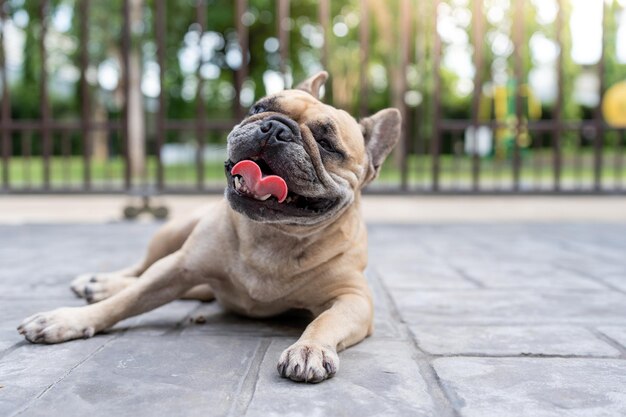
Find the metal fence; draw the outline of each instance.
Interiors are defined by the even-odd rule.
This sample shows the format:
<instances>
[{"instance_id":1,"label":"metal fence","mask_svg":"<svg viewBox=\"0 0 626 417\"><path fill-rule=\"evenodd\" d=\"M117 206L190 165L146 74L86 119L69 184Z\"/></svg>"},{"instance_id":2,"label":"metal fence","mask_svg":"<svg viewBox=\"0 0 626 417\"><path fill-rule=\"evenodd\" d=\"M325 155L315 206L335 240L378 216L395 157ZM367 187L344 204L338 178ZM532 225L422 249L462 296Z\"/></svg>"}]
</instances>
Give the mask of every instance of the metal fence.
<instances>
[{"instance_id":1,"label":"metal fence","mask_svg":"<svg viewBox=\"0 0 626 417\"><path fill-rule=\"evenodd\" d=\"M398 7L399 25L394 30L399 48L390 55L391 103L401 109L405 120L402 141L377 182L369 188L373 192L414 193L548 193L625 194L624 145L626 141L625 130L610 127L603 121L600 103L589 120L564 121L563 52L558 57L558 91L551 119L527 121L523 113L525 99L521 82L514 88L515 118L506 121L484 120L479 116L485 60L479 45L484 44L484 1L472 1L472 38L475 73L469 119L445 119L442 115L442 41L435 18L430 25L419 19L419 3L412 0L398 0L387 7ZM123 0L121 10L113 12L122 14L121 50L122 72L121 89L123 107L119 118L103 122L94 120L92 112L93 92L88 83L89 56L90 0L76 0L76 13L80 22L78 49L80 77L78 84L81 100L81 114L74 120L60 120L53 117L49 95L46 41L50 1L40 0L39 5L41 27L39 34L40 73L39 92L39 117L35 119L12 118L11 89L7 74L5 51L8 40L5 28L6 8L1 6L0 59L2 93L0 128L1 152L0 193L125 193L140 189L163 193L190 193L221 192L224 183L219 179L219 164L207 164L205 153L207 134L220 134L222 138L245 113L238 99L249 73L248 59L231 74L236 98L232 100L231 117L225 120L216 120L206 116L201 77L197 86L196 117L191 119L171 119L167 117L164 78L166 70L167 2L159 0L144 5L154 16L153 38L156 45L160 90L155 116L147 121L146 148L146 168L138 175L134 173L129 147L129 114L130 84L129 63L132 38L130 0ZM371 93L367 71L371 44L371 1L361 0L358 32L360 72L358 76L358 116L366 116ZM467 149L468 128L486 127L492 132L505 129L513 136L509 157L497 158ZM434 84L430 106L408 106L404 97L408 90L406 72L410 65L425 65L429 65ZM170 166L162 160L164 144L177 132L195 135L194 162L185 166ZM276 36L279 42L280 68L286 75L290 58L289 40L294 35L284 23L290 19L290 0L275 0ZM524 19L516 18L512 29L514 78L520 81L526 78L523 61L528 39L524 38ZM332 34L331 0L319 0L317 18L325 40L320 52L321 62L325 68L334 55L328 41ZM247 0L232 2L234 20L232 24L245 57L249 47L249 33L243 18L249 6ZM105 162L94 163L92 135L99 132L107 136L111 153ZM203 0L195 1L196 23L202 32L207 26L207 13L212 13ZM560 7L555 23L556 42L561 46L564 29L563 13ZM419 42L432 42L432 55L429 61L420 56ZM604 93L604 49L596 70L600 80L599 92ZM516 15L523 15L524 0L512 1ZM420 123L432 117L432 131L424 132ZM522 146L523 139L533 137L531 146ZM436 11L442 0L435 0L432 6Z\"/></svg>"}]
</instances>

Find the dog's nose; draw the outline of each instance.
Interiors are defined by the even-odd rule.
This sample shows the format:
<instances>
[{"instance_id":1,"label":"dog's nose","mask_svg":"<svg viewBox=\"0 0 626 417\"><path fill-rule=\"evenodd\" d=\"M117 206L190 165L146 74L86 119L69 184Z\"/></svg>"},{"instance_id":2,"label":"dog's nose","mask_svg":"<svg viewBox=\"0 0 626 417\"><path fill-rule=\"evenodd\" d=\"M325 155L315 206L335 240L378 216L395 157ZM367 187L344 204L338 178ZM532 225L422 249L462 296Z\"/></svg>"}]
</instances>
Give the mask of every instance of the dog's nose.
<instances>
[{"instance_id":1,"label":"dog's nose","mask_svg":"<svg viewBox=\"0 0 626 417\"><path fill-rule=\"evenodd\" d=\"M260 139L268 141L275 140L284 142L288 142L293 140L293 133L290 128L281 122L272 118L271 120L266 120L262 122L259 128L258 134Z\"/></svg>"}]
</instances>

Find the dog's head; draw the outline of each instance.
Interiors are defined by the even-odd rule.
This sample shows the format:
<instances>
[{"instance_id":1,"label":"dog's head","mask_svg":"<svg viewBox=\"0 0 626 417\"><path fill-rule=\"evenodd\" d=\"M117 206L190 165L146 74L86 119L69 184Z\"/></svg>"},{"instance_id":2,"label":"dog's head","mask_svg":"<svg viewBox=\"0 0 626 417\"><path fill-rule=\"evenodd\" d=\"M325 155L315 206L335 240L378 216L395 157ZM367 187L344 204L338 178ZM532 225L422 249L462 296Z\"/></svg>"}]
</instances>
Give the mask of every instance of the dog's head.
<instances>
[{"instance_id":1,"label":"dog's head","mask_svg":"<svg viewBox=\"0 0 626 417\"><path fill-rule=\"evenodd\" d=\"M384 160L399 139L401 121L400 112L395 109L385 109L359 123L346 112L325 104L318 99L320 90L329 75L325 72L321 72L302 83L292 90L287 90L261 99L252 106L246 118L232 130L228 137L228 161L224 164L228 181L226 196L233 209L256 221L271 223L312 225L332 219L350 205L362 188L376 177ZM278 197L276 192L261 193L251 190L253 184L244 184L241 176L232 174L233 168L238 162L247 160L254 161L264 176L277 176L284 179L283 190L289 194Z\"/></svg>"}]
</instances>

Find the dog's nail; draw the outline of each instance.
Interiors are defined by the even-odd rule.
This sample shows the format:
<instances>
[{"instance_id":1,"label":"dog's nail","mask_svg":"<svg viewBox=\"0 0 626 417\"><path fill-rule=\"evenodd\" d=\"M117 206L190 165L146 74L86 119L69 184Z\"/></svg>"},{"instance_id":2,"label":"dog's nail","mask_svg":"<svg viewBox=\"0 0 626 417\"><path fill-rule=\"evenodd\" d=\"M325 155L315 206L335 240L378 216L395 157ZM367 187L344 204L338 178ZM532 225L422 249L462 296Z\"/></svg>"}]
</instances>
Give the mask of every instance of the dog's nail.
<instances>
[{"instance_id":1,"label":"dog's nail","mask_svg":"<svg viewBox=\"0 0 626 417\"><path fill-rule=\"evenodd\" d=\"M92 276L89 280L89 282L93 283L97 282L97 276L93 275L95 276Z\"/></svg>"},{"instance_id":2,"label":"dog's nail","mask_svg":"<svg viewBox=\"0 0 626 417\"><path fill-rule=\"evenodd\" d=\"M333 366L328 362L324 362L323 365L325 369L329 375L333 374L334 372Z\"/></svg>"},{"instance_id":3,"label":"dog's nail","mask_svg":"<svg viewBox=\"0 0 626 417\"><path fill-rule=\"evenodd\" d=\"M84 329L83 328L82 334L85 339L90 338L94 335L95 331L96 330L92 327L88 327Z\"/></svg>"},{"instance_id":4,"label":"dog's nail","mask_svg":"<svg viewBox=\"0 0 626 417\"><path fill-rule=\"evenodd\" d=\"M285 370L286 372L286 363L279 363L277 367L278 373L283 377L287 376L286 375Z\"/></svg>"}]
</instances>

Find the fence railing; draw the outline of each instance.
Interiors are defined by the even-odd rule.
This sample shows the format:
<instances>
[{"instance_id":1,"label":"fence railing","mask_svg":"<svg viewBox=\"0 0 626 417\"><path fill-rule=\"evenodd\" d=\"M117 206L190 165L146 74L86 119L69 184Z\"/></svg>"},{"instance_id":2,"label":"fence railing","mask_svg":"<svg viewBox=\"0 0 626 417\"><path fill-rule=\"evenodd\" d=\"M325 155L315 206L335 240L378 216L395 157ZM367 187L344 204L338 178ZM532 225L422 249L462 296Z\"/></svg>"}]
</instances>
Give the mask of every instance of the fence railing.
<instances>
[{"instance_id":1,"label":"fence railing","mask_svg":"<svg viewBox=\"0 0 626 417\"><path fill-rule=\"evenodd\" d=\"M230 72L234 92L227 117L208 117L204 76L197 75L195 89L195 118L173 118L168 111L167 83L168 25L171 2L122 0L120 10L110 10L122 16L119 40L120 79L117 91L122 111L101 121L94 116L95 89L90 80L90 15L94 0L76 0L78 86L81 113L72 119L55 117L50 97L48 33L51 1L41 0L38 5L38 30L38 114L36 118L15 118L11 101L15 93L7 73L7 44L11 43L6 0L0 8L0 64L2 91L0 114L0 193L124 193L139 189L163 193L190 193L221 192L224 184L222 161L226 134L245 113L244 89L251 76L251 63L259 52L250 50L249 1L225 2L223 7L232 7L232 27L242 62ZM555 40L561 51L557 58L557 92L550 119L529 120L524 110L528 96L524 82L516 82L512 88L513 113L503 120L481 117L486 76L484 1L472 1L471 39L474 73L468 117L453 119L444 114L445 93L442 67L443 43L438 18L424 19L424 7L432 7L433 17L443 1L437 0L427 6L415 0L384 2L398 18L392 30L397 47L386 58L389 83L387 103L400 109L405 119L401 144L369 191L403 193L570 193L625 194L624 150L626 130L609 126L604 120L599 101L589 120L569 121L564 119L563 35L565 28L563 7L559 7L554 26ZM159 67L158 94L154 99L155 109L147 113L141 100L141 126L136 126L133 100L144 73L133 69L133 53L139 41L133 36L133 7L139 7L152 16L151 40L156 48L155 60ZM359 74L354 74L357 89L356 116L364 116L373 110L370 103L374 94L369 69L374 41L372 37L373 1L360 0L357 33ZM292 29L294 21L289 0L276 0L274 14L280 73L289 85L294 53L291 43L297 34ZM336 17L330 0L318 0L315 20L324 41L315 49L322 67L329 67L334 56L332 37ZM528 42L522 17L512 19L512 80L525 80L528 76L524 61ZM194 29L201 34L210 29L207 22L212 9L203 0L196 1ZM409 86L406 74L416 68L431 78L431 87ZM600 80L598 95L605 93L605 37L599 62L593 69ZM406 94L423 88L429 100L415 105ZM513 16L524 16L525 0L515 0ZM340 101L332 85L326 88L329 101ZM96 148L105 146L104 157L96 155ZM178 137L192 138L192 143L178 141ZM203 62L198 60L198 74Z\"/></svg>"}]
</instances>

